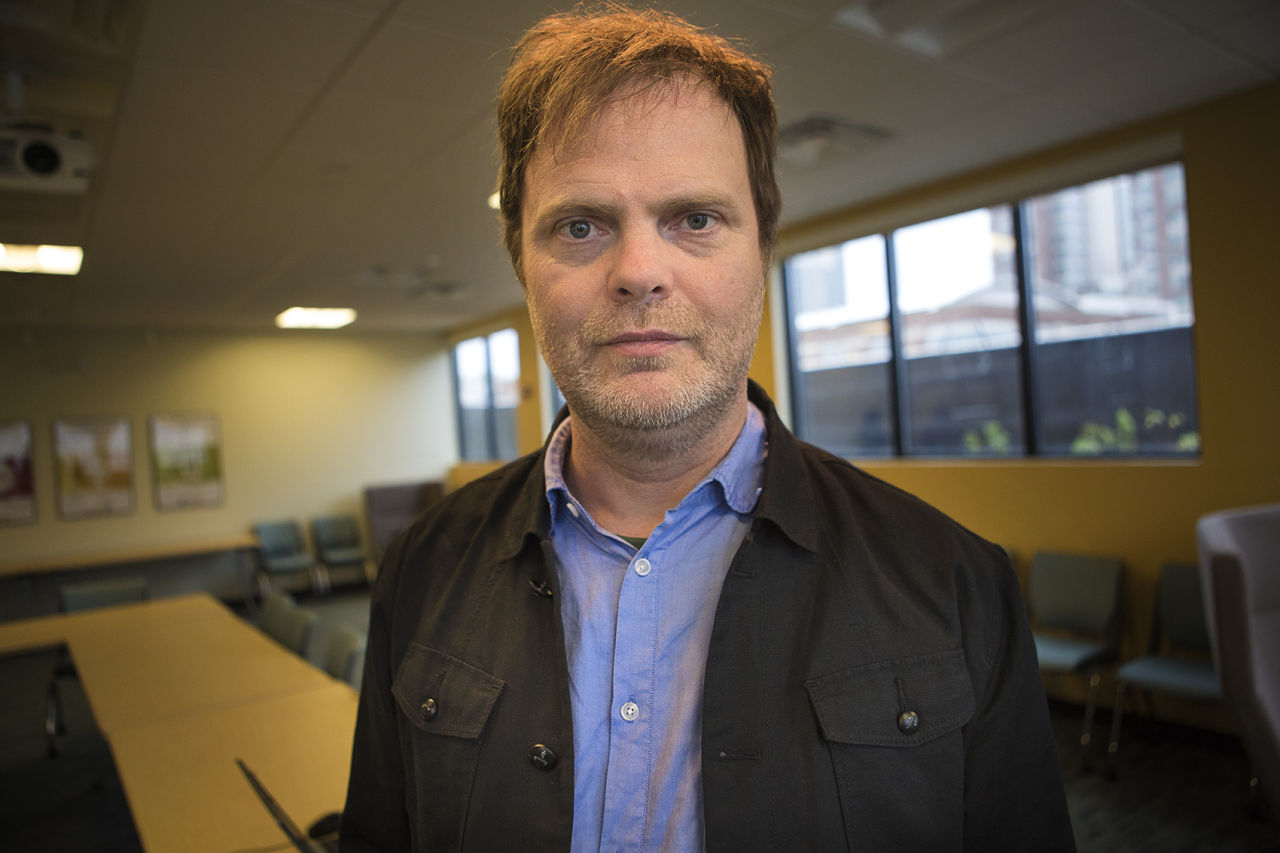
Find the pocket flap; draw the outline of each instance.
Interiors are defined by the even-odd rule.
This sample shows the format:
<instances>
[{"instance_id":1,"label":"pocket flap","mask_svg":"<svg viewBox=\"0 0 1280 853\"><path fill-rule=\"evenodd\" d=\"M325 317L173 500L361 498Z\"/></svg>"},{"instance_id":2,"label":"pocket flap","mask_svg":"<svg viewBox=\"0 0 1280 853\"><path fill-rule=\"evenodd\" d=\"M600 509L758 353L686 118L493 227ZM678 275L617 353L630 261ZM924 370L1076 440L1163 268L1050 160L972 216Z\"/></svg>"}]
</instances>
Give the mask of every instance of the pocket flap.
<instances>
[{"instance_id":1,"label":"pocket flap","mask_svg":"<svg viewBox=\"0 0 1280 853\"><path fill-rule=\"evenodd\" d=\"M905 747L927 743L967 723L974 713L975 702L963 649L938 654L877 662L810 679L804 683L824 735L830 741L850 744Z\"/></svg>"},{"instance_id":2,"label":"pocket flap","mask_svg":"<svg viewBox=\"0 0 1280 853\"><path fill-rule=\"evenodd\" d=\"M448 736L472 739L479 737L495 702L505 686L505 682L463 661L423 645L411 642L397 670L391 690L402 712L421 730Z\"/></svg>"}]
</instances>

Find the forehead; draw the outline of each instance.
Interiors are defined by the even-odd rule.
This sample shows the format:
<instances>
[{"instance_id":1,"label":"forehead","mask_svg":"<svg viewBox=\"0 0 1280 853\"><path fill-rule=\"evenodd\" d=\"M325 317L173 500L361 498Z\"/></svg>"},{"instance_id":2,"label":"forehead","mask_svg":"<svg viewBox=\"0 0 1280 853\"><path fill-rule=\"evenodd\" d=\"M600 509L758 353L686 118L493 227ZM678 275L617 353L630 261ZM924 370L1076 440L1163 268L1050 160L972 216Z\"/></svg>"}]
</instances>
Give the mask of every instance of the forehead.
<instances>
[{"instance_id":1,"label":"forehead","mask_svg":"<svg viewBox=\"0 0 1280 853\"><path fill-rule=\"evenodd\" d=\"M653 180L688 181L725 184L750 192L744 137L734 112L709 85L688 79L681 81L656 81L648 85L627 84L591 113L551 128L543 143L534 150L524 176L525 194L541 195L562 183L625 181L628 176Z\"/></svg>"}]
</instances>

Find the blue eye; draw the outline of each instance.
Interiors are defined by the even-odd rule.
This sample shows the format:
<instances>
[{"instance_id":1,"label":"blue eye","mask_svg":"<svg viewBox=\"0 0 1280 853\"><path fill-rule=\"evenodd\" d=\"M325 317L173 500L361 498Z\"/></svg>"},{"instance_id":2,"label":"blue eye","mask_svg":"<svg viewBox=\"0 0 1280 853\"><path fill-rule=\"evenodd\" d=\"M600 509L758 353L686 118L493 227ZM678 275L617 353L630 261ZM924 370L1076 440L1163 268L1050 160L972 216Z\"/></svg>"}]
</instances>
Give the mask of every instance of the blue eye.
<instances>
[{"instance_id":1,"label":"blue eye","mask_svg":"<svg viewBox=\"0 0 1280 853\"><path fill-rule=\"evenodd\" d=\"M591 224L583 219L567 223L566 232L571 238L578 239L582 239L591 235Z\"/></svg>"},{"instance_id":2,"label":"blue eye","mask_svg":"<svg viewBox=\"0 0 1280 853\"><path fill-rule=\"evenodd\" d=\"M708 227L710 223L710 218L708 214L702 213L697 213L686 216L686 223L691 230L702 230Z\"/></svg>"}]
</instances>

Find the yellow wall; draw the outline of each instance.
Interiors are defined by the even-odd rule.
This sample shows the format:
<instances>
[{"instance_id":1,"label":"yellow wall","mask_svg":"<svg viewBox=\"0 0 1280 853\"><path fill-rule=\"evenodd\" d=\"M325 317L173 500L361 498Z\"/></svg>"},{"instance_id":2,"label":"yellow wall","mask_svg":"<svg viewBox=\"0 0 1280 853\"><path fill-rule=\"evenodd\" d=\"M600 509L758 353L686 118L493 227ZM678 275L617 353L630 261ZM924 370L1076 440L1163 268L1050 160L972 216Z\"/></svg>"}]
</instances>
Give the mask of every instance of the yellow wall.
<instances>
[{"instance_id":1,"label":"yellow wall","mask_svg":"<svg viewBox=\"0 0 1280 853\"><path fill-rule=\"evenodd\" d=\"M866 462L870 471L930 501L981 534L1014 549L1022 573L1034 550L1063 549L1124 557L1127 570L1126 655L1145 651L1156 574L1162 561L1195 561L1194 526L1199 515L1221 508L1280 500L1280 445L1274 426L1280 422L1280 300L1277 296L1276 245L1280 232L1280 179L1276 140L1280 138L1280 84L1265 88L876 202L787 233L793 245L838 232L841 222L899 224L903 211L927 206L938 197L982 195L982 188L1017 182L1020 176L1050 171L1064 163L1094 158L1156 136L1181 135L1186 173L1194 302L1202 455L1198 462L1134 461Z\"/></svg>"},{"instance_id":2,"label":"yellow wall","mask_svg":"<svg viewBox=\"0 0 1280 853\"><path fill-rule=\"evenodd\" d=\"M0 566L48 558L245 535L255 521L294 518L305 523L313 515L348 511L363 519L362 488L372 484L442 478L457 454L447 351L441 342L421 336L364 336L346 333L285 333L250 335L33 332L0 340L0 374L3 378L0 418L31 421L39 522L33 525L0 528ZM65 522L55 512L51 423L56 416L124 415L132 424L136 510L129 516ZM214 411L221 421L226 499L221 508L158 512L152 502L147 451L147 418L155 412Z\"/></svg>"}]
</instances>

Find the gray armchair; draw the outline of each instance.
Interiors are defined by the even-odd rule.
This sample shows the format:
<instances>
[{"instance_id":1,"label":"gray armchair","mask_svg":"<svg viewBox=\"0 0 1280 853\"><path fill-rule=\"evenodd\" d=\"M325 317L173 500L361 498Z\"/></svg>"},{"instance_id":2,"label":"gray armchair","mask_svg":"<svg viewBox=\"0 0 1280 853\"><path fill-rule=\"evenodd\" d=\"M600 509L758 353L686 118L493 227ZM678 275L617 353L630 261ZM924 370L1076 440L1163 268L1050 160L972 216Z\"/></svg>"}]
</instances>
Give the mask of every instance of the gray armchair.
<instances>
[{"instance_id":1,"label":"gray armchair","mask_svg":"<svg viewBox=\"0 0 1280 853\"><path fill-rule=\"evenodd\" d=\"M1275 657L1280 645L1280 504L1220 512L1203 517L1196 527L1201 554L1201 570L1206 577L1207 614L1213 626L1212 638L1225 701L1237 722L1243 746L1253 768L1257 788L1272 810L1280 809L1280 658Z\"/></svg>"}]
</instances>

